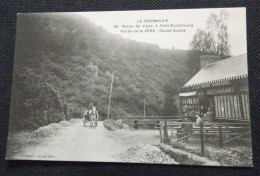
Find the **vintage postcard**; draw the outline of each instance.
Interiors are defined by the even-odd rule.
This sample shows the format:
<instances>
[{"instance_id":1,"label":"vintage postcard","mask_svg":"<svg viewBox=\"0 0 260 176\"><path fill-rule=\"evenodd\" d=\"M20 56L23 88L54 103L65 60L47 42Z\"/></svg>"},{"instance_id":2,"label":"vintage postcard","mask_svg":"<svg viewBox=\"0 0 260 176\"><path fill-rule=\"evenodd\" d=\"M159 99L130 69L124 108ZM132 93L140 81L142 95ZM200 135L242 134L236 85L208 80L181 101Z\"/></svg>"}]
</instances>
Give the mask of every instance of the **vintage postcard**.
<instances>
[{"instance_id":1,"label":"vintage postcard","mask_svg":"<svg viewBox=\"0 0 260 176\"><path fill-rule=\"evenodd\" d=\"M8 142L6 160L36 160L141 163L224 166L235 166L252 167L252 156L248 78L246 30L246 8L212 8L206 9L127 11L99 12L41 13L25 13L17 14L17 24L15 54Z\"/></svg>"}]
</instances>

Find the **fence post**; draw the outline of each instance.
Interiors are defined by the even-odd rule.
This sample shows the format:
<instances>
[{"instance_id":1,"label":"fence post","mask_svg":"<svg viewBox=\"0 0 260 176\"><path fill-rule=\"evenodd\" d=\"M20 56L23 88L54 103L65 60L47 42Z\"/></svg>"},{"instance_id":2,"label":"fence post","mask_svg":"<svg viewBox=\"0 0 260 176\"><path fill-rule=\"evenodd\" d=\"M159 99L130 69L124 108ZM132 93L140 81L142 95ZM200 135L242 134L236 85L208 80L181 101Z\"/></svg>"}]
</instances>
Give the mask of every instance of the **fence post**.
<instances>
[{"instance_id":1,"label":"fence post","mask_svg":"<svg viewBox=\"0 0 260 176\"><path fill-rule=\"evenodd\" d=\"M167 120L165 120L164 132L165 142L165 144L168 138L168 133Z\"/></svg>"},{"instance_id":2,"label":"fence post","mask_svg":"<svg viewBox=\"0 0 260 176\"><path fill-rule=\"evenodd\" d=\"M219 147L222 148L223 146L222 133L222 126L219 126Z\"/></svg>"},{"instance_id":3,"label":"fence post","mask_svg":"<svg viewBox=\"0 0 260 176\"><path fill-rule=\"evenodd\" d=\"M134 128L137 129L138 129L138 124L137 120L134 120Z\"/></svg>"},{"instance_id":4,"label":"fence post","mask_svg":"<svg viewBox=\"0 0 260 176\"><path fill-rule=\"evenodd\" d=\"M159 129L160 135L160 139L161 143L163 143L163 139L162 128L162 123L161 122L159 123L160 127Z\"/></svg>"},{"instance_id":5,"label":"fence post","mask_svg":"<svg viewBox=\"0 0 260 176\"><path fill-rule=\"evenodd\" d=\"M201 155L204 156L204 136L203 125L203 121L201 121L200 124L200 130L201 144Z\"/></svg>"}]
</instances>

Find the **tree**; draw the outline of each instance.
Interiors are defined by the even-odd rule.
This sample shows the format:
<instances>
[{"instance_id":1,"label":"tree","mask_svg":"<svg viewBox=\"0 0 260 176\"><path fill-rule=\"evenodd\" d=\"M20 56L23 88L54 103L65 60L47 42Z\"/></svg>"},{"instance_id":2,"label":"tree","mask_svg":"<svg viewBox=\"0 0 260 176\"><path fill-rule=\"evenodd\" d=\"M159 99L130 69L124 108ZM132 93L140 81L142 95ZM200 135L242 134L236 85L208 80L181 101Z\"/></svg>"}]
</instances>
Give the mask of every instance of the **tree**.
<instances>
[{"instance_id":1,"label":"tree","mask_svg":"<svg viewBox=\"0 0 260 176\"><path fill-rule=\"evenodd\" d=\"M195 51L200 51L205 52L209 54L219 54L221 58L222 59L226 58L225 57L230 55L230 51L229 36L227 27L226 22L228 15L225 11L220 11L222 12L218 15L214 14L214 13L210 15L207 21L207 25L206 29L198 29L194 35L192 40L190 44L191 49Z\"/></svg>"},{"instance_id":2,"label":"tree","mask_svg":"<svg viewBox=\"0 0 260 176\"><path fill-rule=\"evenodd\" d=\"M174 95L178 94L179 90L177 89L180 89L176 86L176 84L177 86L175 77L168 82L168 83L164 85L163 89L164 95L164 100L163 115L168 116L176 115L178 112L177 108L174 101L175 101L173 97L174 97Z\"/></svg>"},{"instance_id":3,"label":"tree","mask_svg":"<svg viewBox=\"0 0 260 176\"><path fill-rule=\"evenodd\" d=\"M228 37L229 37L227 30L227 26L226 26L222 24L220 27L220 32L218 34L218 45L217 52L220 56L221 59L223 59L226 57L224 56L229 56L230 54L230 45L228 41Z\"/></svg>"},{"instance_id":4,"label":"tree","mask_svg":"<svg viewBox=\"0 0 260 176\"><path fill-rule=\"evenodd\" d=\"M192 50L196 51L200 51L208 53L214 53L216 52L215 41L213 35L214 34L210 31L203 30L199 28L193 37L192 43L191 41L190 45L192 49Z\"/></svg>"}]
</instances>

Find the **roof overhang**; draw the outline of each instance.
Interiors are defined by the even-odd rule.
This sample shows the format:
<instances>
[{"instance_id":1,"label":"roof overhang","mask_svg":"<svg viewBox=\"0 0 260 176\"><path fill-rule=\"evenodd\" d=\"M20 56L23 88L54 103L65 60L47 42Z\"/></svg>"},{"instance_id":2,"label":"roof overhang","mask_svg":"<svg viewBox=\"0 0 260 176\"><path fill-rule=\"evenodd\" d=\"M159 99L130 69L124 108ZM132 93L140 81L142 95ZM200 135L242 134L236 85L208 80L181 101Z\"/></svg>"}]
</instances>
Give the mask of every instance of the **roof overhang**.
<instances>
[{"instance_id":1,"label":"roof overhang","mask_svg":"<svg viewBox=\"0 0 260 176\"><path fill-rule=\"evenodd\" d=\"M205 67L203 68L190 79L182 88L193 87L200 85L226 81L228 81L246 78L248 77L247 60L247 54L243 54L238 56L229 58L209 64Z\"/></svg>"}]
</instances>

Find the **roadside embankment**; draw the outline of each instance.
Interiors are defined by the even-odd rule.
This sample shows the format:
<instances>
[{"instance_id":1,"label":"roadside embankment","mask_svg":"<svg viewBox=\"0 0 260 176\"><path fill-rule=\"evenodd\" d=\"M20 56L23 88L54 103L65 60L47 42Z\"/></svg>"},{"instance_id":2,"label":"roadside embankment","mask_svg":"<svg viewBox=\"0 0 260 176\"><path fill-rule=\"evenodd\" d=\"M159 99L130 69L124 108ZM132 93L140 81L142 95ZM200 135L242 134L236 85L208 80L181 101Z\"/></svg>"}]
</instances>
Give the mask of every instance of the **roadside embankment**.
<instances>
[{"instance_id":1,"label":"roadside embankment","mask_svg":"<svg viewBox=\"0 0 260 176\"><path fill-rule=\"evenodd\" d=\"M152 145L144 144L138 144L140 145L136 145L130 148L124 153L120 156L120 158L123 162L140 163L145 163L164 164L178 164L174 159L167 155L163 152L157 147Z\"/></svg>"},{"instance_id":2,"label":"roadside embankment","mask_svg":"<svg viewBox=\"0 0 260 176\"><path fill-rule=\"evenodd\" d=\"M213 146L208 146L204 148L205 157L211 160L217 161L219 162L221 166L252 166L252 151L251 146L230 146L221 148ZM189 153L195 154L196 155L200 155L201 151L200 145L196 145L192 144L184 143L173 141L171 141L171 146L177 150L180 149Z\"/></svg>"},{"instance_id":3,"label":"roadside embankment","mask_svg":"<svg viewBox=\"0 0 260 176\"><path fill-rule=\"evenodd\" d=\"M192 153L176 148L174 148L168 145L163 144L159 144L158 147L159 148L166 154L172 158L174 158L174 160L181 164L188 165L200 165L215 166L219 166L220 164L219 162L210 160L204 157L200 157L199 155L196 155Z\"/></svg>"},{"instance_id":4,"label":"roadside embankment","mask_svg":"<svg viewBox=\"0 0 260 176\"><path fill-rule=\"evenodd\" d=\"M175 164L192 165L196 165L215 166L219 166L220 164L219 162L210 160L204 157L199 156L183 150L175 148L172 148L171 146L163 144L154 145L146 144L137 144L139 145L134 145L131 147L127 149L127 151L120 155L119 156L121 161L123 162L140 163L144 163L165 164Z\"/></svg>"},{"instance_id":5,"label":"roadside embankment","mask_svg":"<svg viewBox=\"0 0 260 176\"><path fill-rule=\"evenodd\" d=\"M76 122L81 121L81 119L71 119L68 121L61 121L58 123L52 123L46 126L41 127L34 131L33 131L31 136L30 137L34 138L34 137L38 138L42 138L49 137L56 135L59 130L65 127L68 127L75 123L78 123Z\"/></svg>"},{"instance_id":6,"label":"roadside embankment","mask_svg":"<svg viewBox=\"0 0 260 176\"><path fill-rule=\"evenodd\" d=\"M51 138L55 136L60 132L71 126L75 123L82 121L82 119L72 119L68 121L62 121L58 123L52 123L45 126L40 127L37 129L33 131L27 130L18 131L18 132L9 133L8 138L8 147L6 155L6 158L11 159L16 154L20 152L25 148L29 146L36 146L40 144L44 140L47 138Z\"/></svg>"},{"instance_id":7,"label":"roadside embankment","mask_svg":"<svg viewBox=\"0 0 260 176\"><path fill-rule=\"evenodd\" d=\"M123 120L121 119L116 120L112 119L106 119L103 123L104 127L108 129L108 130L112 130L113 132L113 130L122 129L129 129L129 125L123 122Z\"/></svg>"}]
</instances>

